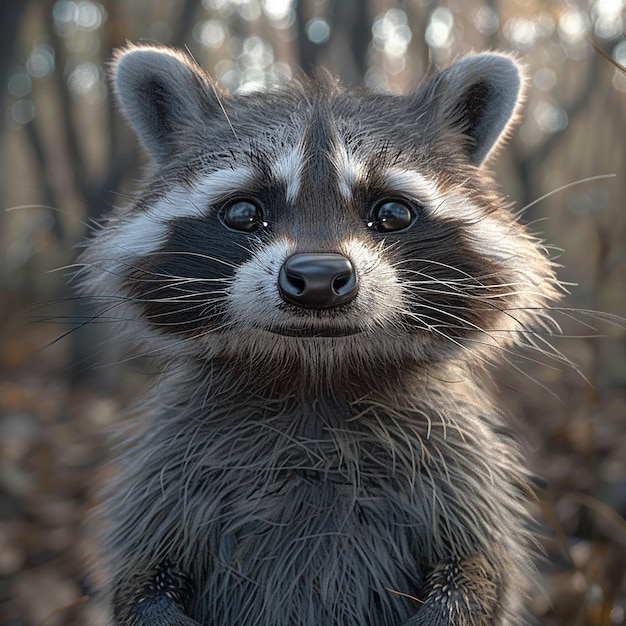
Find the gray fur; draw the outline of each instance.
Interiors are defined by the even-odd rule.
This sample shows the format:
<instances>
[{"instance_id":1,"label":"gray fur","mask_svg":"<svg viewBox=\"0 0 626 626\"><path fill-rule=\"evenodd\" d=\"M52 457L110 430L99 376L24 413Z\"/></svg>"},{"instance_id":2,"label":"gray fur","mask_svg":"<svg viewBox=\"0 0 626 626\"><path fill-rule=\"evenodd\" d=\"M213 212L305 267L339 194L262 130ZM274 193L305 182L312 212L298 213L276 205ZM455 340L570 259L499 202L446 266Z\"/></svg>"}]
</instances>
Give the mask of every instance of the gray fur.
<instances>
[{"instance_id":1,"label":"gray fur","mask_svg":"<svg viewBox=\"0 0 626 626\"><path fill-rule=\"evenodd\" d=\"M153 355L161 371L159 382L121 438L120 472L105 494L103 564L110 576L115 625L242 626L519 626L524 623L523 597L532 573L525 506L526 476L520 454L484 384L488 368L522 345L545 352L542 335L553 330L546 304L559 295L553 270L540 245L510 213L481 164L498 146L517 113L521 71L510 57L492 54L469 56L433 77L409 97L348 92L328 77L247 96L218 96L209 78L182 55L165 49L133 48L118 55L113 79L123 108L157 165L139 202L114 214L92 240L82 258L83 290L102 301L133 347ZM330 311L302 311L281 301L276 285L278 269L290 253L316 250L339 252L350 258L357 271L360 291L352 303ZM385 194L409 196L421 208L417 226L407 233L376 236L360 196L381 187ZM228 231L219 223L220 199L264 197L269 225L250 237ZM224 193L230 181L241 181L245 188Z\"/></svg>"}]
</instances>

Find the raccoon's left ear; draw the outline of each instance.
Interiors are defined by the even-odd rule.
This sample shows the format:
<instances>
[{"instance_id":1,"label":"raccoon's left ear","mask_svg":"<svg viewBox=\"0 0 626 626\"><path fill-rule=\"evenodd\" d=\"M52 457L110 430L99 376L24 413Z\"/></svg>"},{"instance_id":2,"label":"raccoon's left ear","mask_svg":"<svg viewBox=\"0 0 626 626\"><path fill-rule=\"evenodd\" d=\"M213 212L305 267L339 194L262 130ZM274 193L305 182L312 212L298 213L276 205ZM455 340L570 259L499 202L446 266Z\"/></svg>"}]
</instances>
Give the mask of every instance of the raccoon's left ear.
<instances>
[{"instance_id":1,"label":"raccoon's left ear","mask_svg":"<svg viewBox=\"0 0 626 626\"><path fill-rule=\"evenodd\" d=\"M142 45L132 45L116 52L112 65L112 77L117 99L137 135L157 164L162 165L176 159L185 140L196 129L205 127L212 117L219 115L221 110L217 89L210 79L190 58L175 50L160 46Z\"/></svg>"},{"instance_id":2,"label":"raccoon's left ear","mask_svg":"<svg viewBox=\"0 0 626 626\"><path fill-rule=\"evenodd\" d=\"M521 66L510 56L493 53L483 53L466 56L455 62L433 79L434 96L439 103L439 107L437 124L462 134L471 165L479 166L490 156L505 138L510 127L516 119L522 98L523 75Z\"/></svg>"}]
</instances>

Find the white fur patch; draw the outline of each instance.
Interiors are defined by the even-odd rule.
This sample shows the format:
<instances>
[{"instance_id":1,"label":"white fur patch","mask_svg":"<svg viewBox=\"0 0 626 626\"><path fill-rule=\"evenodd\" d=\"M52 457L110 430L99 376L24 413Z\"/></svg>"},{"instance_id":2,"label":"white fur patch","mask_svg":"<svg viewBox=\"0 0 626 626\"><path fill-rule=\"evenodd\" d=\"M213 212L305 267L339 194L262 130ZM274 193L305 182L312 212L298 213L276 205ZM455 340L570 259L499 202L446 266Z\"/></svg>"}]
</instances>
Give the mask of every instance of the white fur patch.
<instances>
[{"instance_id":1,"label":"white fur patch","mask_svg":"<svg viewBox=\"0 0 626 626\"><path fill-rule=\"evenodd\" d=\"M354 265L359 283L359 291L355 303L355 316L362 326L369 328L384 327L389 325L391 320L402 310L402 290L396 270L385 260L378 250L373 250L358 239L352 238L342 243L341 252L347 256Z\"/></svg>"},{"instance_id":2,"label":"white fur patch","mask_svg":"<svg viewBox=\"0 0 626 626\"><path fill-rule=\"evenodd\" d=\"M303 157L301 144L294 147L278 158L278 159L272 166L272 171L276 179L286 185L286 200L290 203L295 203L301 187L301 177L303 166Z\"/></svg>"},{"instance_id":3,"label":"white fur patch","mask_svg":"<svg viewBox=\"0 0 626 626\"><path fill-rule=\"evenodd\" d=\"M366 169L365 164L361 161L352 153L347 148L342 142L338 142L331 157L332 162L335 168L338 178L337 182L339 190L343 197L349 200L352 196L353 188L358 184L365 180L366 174Z\"/></svg>"},{"instance_id":4,"label":"white fur patch","mask_svg":"<svg viewBox=\"0 0 626 626\"><path fill-rule=\"evenodd\" d=\"M196 183L193 190L192 195L189 199L190 203L195 206L196 212L190 211L190 215L198 215L198 212L204 212L209 204L213 204L221 200L225 194L235 193L249 186L254 180L254 170L248 166L241 166L215 171L210 173Z\"/></svg>"},{"instance_id":5,"label":"white fur patch","mask_svg":"<svg viewBox=\"0 0 626 626\"><path fill-rule=\"evenodd\" d=\"M509 261L515 253L515 247L519 245L519 234L511 231L513 223L501 220L494 214L485 213L470 200L458 191L451 191L442 195L440 200L432 207L432 214L435 218L439 217L452 219L462 222L466 232L467 240L477 253L505 265L510 265ZM519 267L519 262L515 262L514 267Z\"/></svg>"},{"instance_id":6,"label":"white fur patch","mask_svg":"<svg viewBox=\"0 0 626 626\"><path fill-rule=\"evenodd\" d=\"M285 239L280 239L263 247L249 260L243 263L236 271L229 295L229 307L231 315L235 321L254 327L276 325L280 320L280 312L278 308L281 302L281 298L278 291L278 277L280 269L285 260L294 248L294 244Z\"/></svg>"},{"instance_id":7,"label":"white fur patch","mask_svg":"<svg viewBox=\"0 0 626 626\"><path fill-rule=\"evenodd\" d=\"M436 181L419 172L402 168L394 167L387 170L386 175L387 184L393 189L399 193L404 194L419 201L427 208L431 208L437 205L441 198Z\"/></svg>"},{"instance_id":8,"label":"white fur patch","mask_svg":"<svg viewBox=\"0 0 626 626\"><path fill-rule=\"evenodd\" d=\"M195 183L191 189L180 186L174 188L168 194L146 210L133 212L124 217L115 230L113 238L116 249L111 256L126 256L134 258L156 252L166 240L171 220L189 217L200 218L205 215L209 206L217 202L227 194L235 193L250 184L253 179L253 169L245 167L233 169L221 170L212 172Z\"/></svg>"}]
</instances>

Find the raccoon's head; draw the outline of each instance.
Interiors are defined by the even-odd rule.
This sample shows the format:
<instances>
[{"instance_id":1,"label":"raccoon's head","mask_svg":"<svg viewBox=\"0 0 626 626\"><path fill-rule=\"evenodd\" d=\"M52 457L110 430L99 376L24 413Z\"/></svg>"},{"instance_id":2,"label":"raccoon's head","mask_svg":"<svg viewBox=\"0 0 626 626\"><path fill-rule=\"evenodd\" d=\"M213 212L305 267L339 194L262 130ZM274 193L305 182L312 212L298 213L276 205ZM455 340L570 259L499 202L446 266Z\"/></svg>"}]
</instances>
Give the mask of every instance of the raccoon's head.
<instances>
[{"instance_id":1,"label":"raccoon's head","mask_svg":"<svg viewBox=\"0 0 626 626\"><path fill-rule=\"evenodd\" d=\"M130 47L115 56L113 79L119 104L154 161L153 172L137 202L109 217L84 254L83 284L87 292L101 298L115 318L123 318L130 338L170 357L238 358L275 367L307 362L311 372L324 364L373 368L389 364L434 362L449 358L485 359L526 341L542 322L546 302L556 295L554 273L541 248L504 204L484 167L517 116L522 82L520 68L512 58L498 54L469 55L431 78L408 96L347 90L326 75L259 93L227 95L187 57L166 48Z\"/></svg>"}]
</instances>

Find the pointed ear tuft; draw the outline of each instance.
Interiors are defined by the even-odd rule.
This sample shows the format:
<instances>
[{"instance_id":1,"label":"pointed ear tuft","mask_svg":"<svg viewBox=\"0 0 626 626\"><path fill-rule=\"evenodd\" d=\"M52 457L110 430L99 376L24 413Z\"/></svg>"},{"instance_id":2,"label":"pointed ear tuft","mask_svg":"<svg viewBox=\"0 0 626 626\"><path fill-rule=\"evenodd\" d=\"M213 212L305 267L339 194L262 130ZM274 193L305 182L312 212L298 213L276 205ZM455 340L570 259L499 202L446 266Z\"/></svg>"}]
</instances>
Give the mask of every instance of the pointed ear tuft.
<instances>
[{"instance_id":1,"label":"pointed ear tuft","mask_svg":"<svg viewBox=\"0 0 626 626\"><path fill-rule=\"evenodd\" d=\"M209 77L182 53L164 47L148 46L132 46L116 52L112 65L112 76L115 93L123 111L139 138L158 164L166 163L176 156L183 131L198 124L207 123L207 111L218 105L216 94Z\"/></svg>"},{"instance_id":2,"label":"pointed ear tuft","mask_svg":"<svg viewBox=\"0 0 626 626\"><path fill-rule=\"evenodd\" d=\"M506 137L508 130L517 117L522 98L523 74L521 66L510 56L493 53L484 53L467 56L454 63L437 77L436 91L442 103L440 123L456 128L464 136L470 163L478 167L492 154Z\"/></svg>"}]
</instances>

